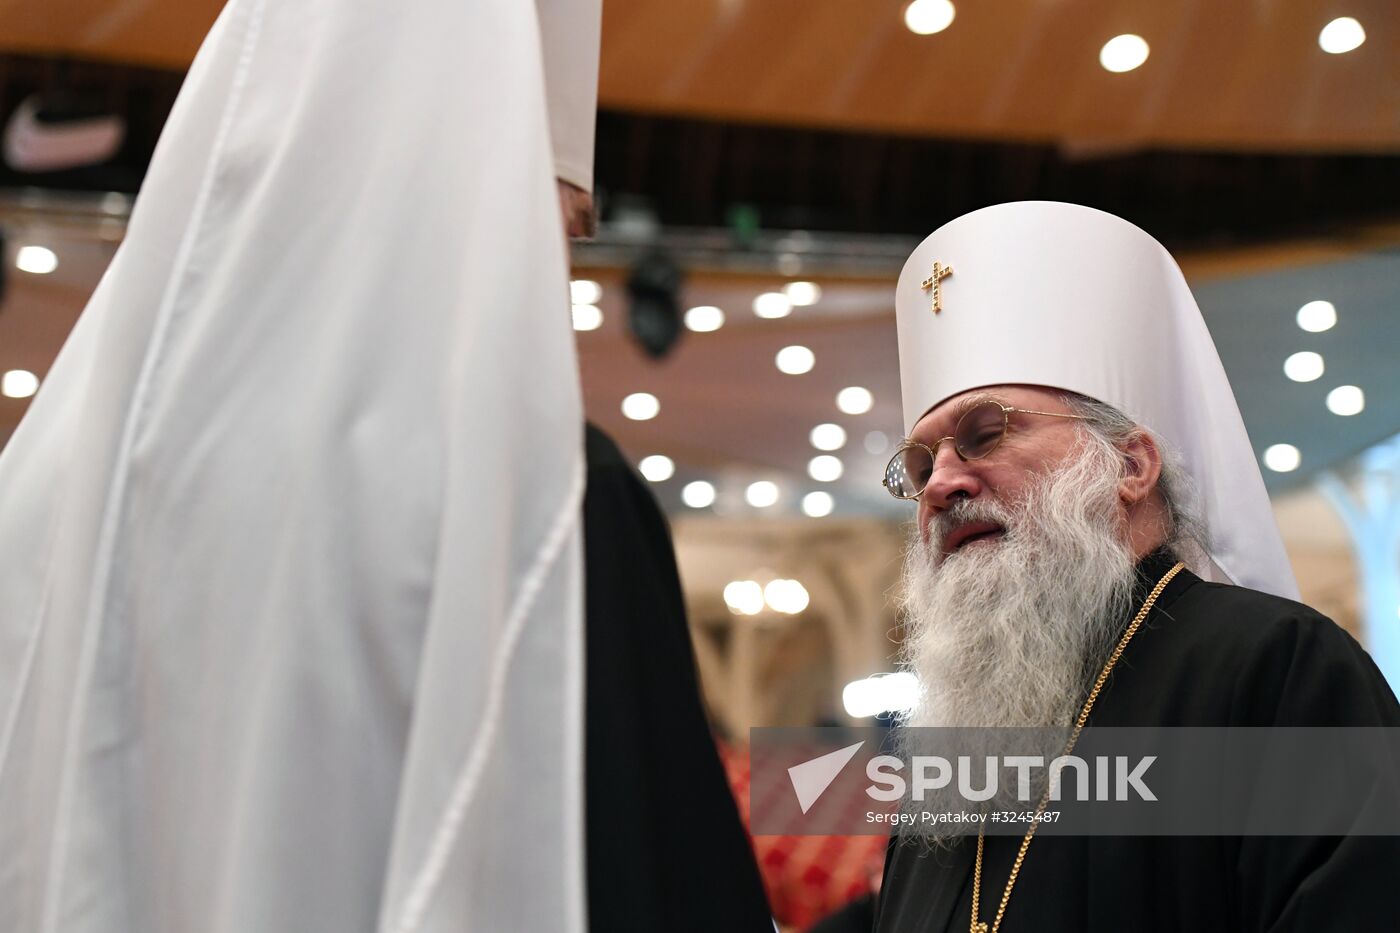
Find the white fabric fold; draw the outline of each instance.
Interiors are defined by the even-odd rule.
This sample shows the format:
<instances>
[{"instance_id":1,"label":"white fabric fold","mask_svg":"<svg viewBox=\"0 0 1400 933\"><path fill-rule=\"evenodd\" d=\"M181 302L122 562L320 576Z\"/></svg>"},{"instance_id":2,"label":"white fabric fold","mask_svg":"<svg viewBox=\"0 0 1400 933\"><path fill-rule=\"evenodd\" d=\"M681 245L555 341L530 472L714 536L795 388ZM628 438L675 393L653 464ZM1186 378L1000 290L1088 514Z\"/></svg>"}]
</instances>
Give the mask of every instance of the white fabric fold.
<instances>
[{"instance_id":1,"label":"white fabric fold","mask_svg":"<svg viewBox=\"0 0 1400 933\"><path fill-rule=\"evenodd\" d=\"M57 933L306 933L314 931L582 930L581 412L535 6L513 2L373 4L231 0L199 53L161 139L124 242L0 462L0 929Z\"/></svg>"}]
</instances>

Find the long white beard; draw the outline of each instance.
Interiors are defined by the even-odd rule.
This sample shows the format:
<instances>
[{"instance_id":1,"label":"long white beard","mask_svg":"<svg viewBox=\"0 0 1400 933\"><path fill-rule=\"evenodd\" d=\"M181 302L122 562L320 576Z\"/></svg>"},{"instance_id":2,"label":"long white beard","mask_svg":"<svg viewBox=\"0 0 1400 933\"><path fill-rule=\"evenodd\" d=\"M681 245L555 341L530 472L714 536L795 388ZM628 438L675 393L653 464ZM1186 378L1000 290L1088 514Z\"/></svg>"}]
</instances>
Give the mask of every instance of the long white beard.
<instances>
[{"instance_id":1,"label":"long white beard","mask_svg":"<svg viewBox=\"0 0 1400 933\"><path fill-rule=\"evenodd\" d=\"M927 545L916 531L906 555L904 574L905 637L901 660L918 677L921 688L917 704L902 717L895 744L906 761L923 754L966 755L981 763L987 756L1038 755L1047 763L1062 752L1082 701L1126 623L1136 577L1134 556L1123 535L1117 490L1122 467L1114 451L1095 439L1088 439L1015 503L979 498L956 503L933 520ZM1030 800L1021 800L1005 776L994 799L978 804L960 798L956 783L903 806L913 811L950 812L1033 807L1045 789L1045 771L1032 780ZM936 548L948 530L968 521L994 521L1007 530L1000 538L973 543L939 560ZM919 835L925 843L943 847L961 832L954 828L923 829L917 824L904 834ZM964 727L955 731L921 732L918 727Z\"/></svg>"},{"instance_id":2,"label":"long white beard","mask_svg":"<svg viewBox=\"0 0 1400 933\"><path fill-rule=\"evenodd\" d=\"M1124 626L1135 580L1135 558L1124 537L1117 491L1122 463L1104 444L1088 439L1017 502L1005 503L981 497L959 502L934 518L927 546L916 532L906 556L904 577L906 626L903 660L923 686L918 704L902 719L907 726L1033 727L1065 726L1074 719L1087 689ZM974 543L938 561L936 544L951 527L978 520L996 521L1007 530L1002 538Z\"/></svg>"}]
</instances>

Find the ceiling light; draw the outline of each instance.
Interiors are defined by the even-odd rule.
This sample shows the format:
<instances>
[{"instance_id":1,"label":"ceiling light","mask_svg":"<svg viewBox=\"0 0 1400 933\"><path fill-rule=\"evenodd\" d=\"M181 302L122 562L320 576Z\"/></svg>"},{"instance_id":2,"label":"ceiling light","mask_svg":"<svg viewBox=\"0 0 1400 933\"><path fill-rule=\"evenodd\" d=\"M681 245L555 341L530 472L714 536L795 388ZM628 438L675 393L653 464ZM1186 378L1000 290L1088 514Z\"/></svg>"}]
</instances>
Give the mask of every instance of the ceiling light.
<instances>
[{"instance_id":1,"label":"ceiling light","mask_svg":"<svg viewBox=\"0 0 1400 933\"><path fill-rule=\"evenodd\" d=\"M6 397L19 399L31 397L35 394L39 385L39 380L33 373L25 370L9 370L0 379L0 393Z\"/></svg>"},{"instance_id":2,"label":"ceiling light","mask_svg":"<svg viewBox=\"0 0 1400 933\"><path fill-rule=\"evenodd\" d=\"M1349 17L1341 17L1331 21L1321 30L1318 40L1319 46L1326 52L1333 54L1342 54L1356 49L1364 43L1366 36L1363 27L1356 19Z\"/></svg>"},{"instance_id":3,"label":"ceiling light","mask_svg":"<svg viewBox=\"0 0 1400 933\"><path fill-rule=\"evenodd\" d=\"M799 581L790 579L773 579L763 589L763 597L769 608L783 614L794 615L803 611L810 603L809 593Z\"/></svg>"},{"instance_id":4,"label":"ceiling light","mask_svg":"<svg viewBox=\"0 0 1400 933\"><path fill-rule=\"evenodd\" d=\"M763 589L758 582L751 580L741 580L728 582L723 591L723 597L730 611L735 614L746 615L758 615L764 609L764 596Z\"/></svg>"},{"instance_id":5,"label":"ceiling light","mask_svg":"<svg viewBox=\"0 0 1400 933\"><path fill-rule=\"evenodd\" d=\"M601 326L603 319L602 313L598 306L593 304L573 304L572 309L572 318L574 331L592 331L597 329Z\"/></svg>"},{"instance_id":6,"label":"ceiling light","mask_svg":"<svg viewBox=\"0 0 1400 933\"><path fill-rule=\"evenodd\" d=\"M822 491L815 491L807 494L802 499L801 506L803 513L809 517L818 518L830 515L834 508L834 499L829 493Z\"/></svg>"},{"instance_id":7,"label":"ceiling light","mask_svg":"<svg viewBox=\"0 0 1400 933\"><path fill-rule=\"evenodd\" d=\"M882 699L877 693L878 689L873 682L874 677L849 682L843 689L842 694L843 706L848 715L854 718L864 718L878 715L885 711L880 708Z\"/></svg>"},{"instance_id":8,"label":"ceiling light","mask_svg":"<svg viewBox=\"0 0 1400 933\"><path fill-rule=\"evenodd\" d=\"M1350 416L1360 413L1365 408L1364 394L1359 387L1352 385L1344 385L1331 390L1326 397L1327 408L1333 413L1340 416Z\"/></svg>"},{"instance_id":9,"label":"ceiling light","mask_svg":"<svg viewBox=\"0 0 1400 933\"><path fill-rule=\"evenodd\" d=\"M813 447L820 450L829 451L837 450L844 446L847 440L846 431L840 425L832 423L823 423L814 427L810 433L810 441Z\"/></svg>"},{"instance_id":10,"label":"ceiling light","mask_svg":"<svg viewBox=\"0 0 1400 933\"><path fill-rule=\"evenodd\" d=\"M1291 355L1285 360L1283 368L1286 376L1290 379L1297 382L1311 382L1321 377L1324 372L1324 360L1320 354L1310 351L1301 351Z\"/></svg>"},{"instance_id":11,"label":"ceiling light","mask_svg":"<svg viewBox=\"0 0 1400 933\"><path fill-rule=\"evenodd\" d=\"M634 393L625 397L621 404L621 409L624 416L632 420L644 421L654 418L659 414L660 406L659 401L654 395L647 393Z\"/></svg>"},{"instance_id":12,"label":"ceiling light","mask_svg":"<svg viewBox=\"0 0 1400 933\"><path fill-rule=\"evenodd\" d=\"M1102 48L1099 56L1102 67L1111 72L1124 73L1140 67L1149 57L1149 48L1147 43L1142 37L1131 34L1123 34L1109 40Z\"/></svg>"},{"instance_id":13,"label":"ceiling light","mask_svg":"<svg viewBox=\"0 0 1400 933\"><path fill-rule=\"evenodd\" d=\"M602 288L598 282L590 280L581 279L571 281L570 285L571 303L576 304L596 304L601 300Z\"/></svg>"},{"instance_id":14,"label":"ceiling light","mask_svg":"<svg viewBox=\"0 0 1400 933\"><path fill-rule=\"evenodd\" d=\"M913 708L919 697L919 682L913 673L905 672L877 674L846 684L842 694L843 705L848 715L857 718L876 716L886 713L901 713Z\"/></svg>"},{"instance_id":15,"label":"ceiling light","mask_svg":"<svg viewBox=\"0 0 1400 933\"><path fill-rule=\"evenodd\" d=\"M777 368L785 374L798 375L810 372L814 365L815 359L813 352L805 346L795 345L783 348L776 354L775 361Z\"/></svg>"},{"instance_id":16,"label":"ceiling light","mask_svg":"<svg viewBox=\"0 0 1400 933\"><path fill-rule=\"evenodd\" d=\"M707 507L713 504L716 498L716 490L712 483L701 480L689 482L684 486L681 493L682 500L686 506L697 509Z\"/></svg>"},{"instance_id":17,"label":"ceiling light","mask_svg":"<svg viewBox=\"0 0 1400 933\"><path fill-rule=\"evenodd\" d=\"M685 326L690 330L696 332L713 332L723 326L725 318L724 312L720 308L713 306L696 306L688 310L684 316Z\"/></svg>"},{"instance_id":18,"label":"ceiling light","mask_svg":"<svg viewBox=\"0 0 1400 933\"><path fill-rule=\"evenodd\" d=\"M854 415L862 414L869 411L873 405L873 397L869 390L862 387L854 386L841 389L836 398L836 404L843 413Z\"/></svg>"},{"instance_id":19,"label":"ceiling light","mask_svg":"<svg viewBox=\"0 0 1400 933\"><path fill-rule=\"evenodd\" d=\"M889 447L889 438L884 432L876 430L877 431L871 431L866 434L863 442L865 450L872 455L879 455L886 452Z\"/></svg>"},{"instance_id":20,"label":"ceiling light","mask_svg":"<svg viewBox=\"0 0 1400 933\"><path fill-rule=\"evenodd\" d=\"M104 194L100 202L100 208L104 213L120 217L129 215L132 201L132 196L118 192L110 191Z\"/></svg>"},{"instance_id":21,"label":"ceiling light","mask_svg":"<svg viewBox=\"0 0 1400 933\"><path fill-rule=\"evenodd\" d=\"M775 483L768 481L758 481L750 484L746 489L745 498L748 504L756 508L766 508L775 504L779 497L779 489Z\"/></svg>"},{"instance_id":22,"label":"ceiling light","mask_svg":"<svg viewBox=\"0 0 1400 933\"><path fill-rule=\"evenodd\" d=\"M809 462L808 471L811 478L820 482L831 482L840 478L844 469L842 461L838 457L823 454L812 458Z\"/></svg>"},{"instance_id":23,"label":"ceiling light","mask_svg":"<svg viewBox=\"0 0 1400 933\"><path fill-rule=\"evenodd\" d=\"M791 313L793 305L787 296L778 292L767 292L759 295L754 299L752 307L755 315L761 318L774 319L785 317Z\"/></svg>"},{"instance_id":24,"label":"ceiling light","mask_svg":"<svg viewBox=\"0 0 1400 933\"><path fill-rule=\"evenodd\" d=\"M943 31L953 22L956 10L950 0L914 0L905 8L904 19L907 28L912 32L919 35L930 35Z\"/></svg>"},{"instance_id":25,"label":"ceiling light","mask_svg":"<svg viewBox=\"0 0 1400 933\"><path fill-rule=\"evenodd\" d=\"M663 482L674 476L675 468L674 462L670 458L663 455L651 455L642 459L639 464L639 470L646 479L652 482Z\"/></svg>"},{"instance_id":26,"label":"ceiling light","mask_svg":"<svg viewBox=\"0 0 1400 933\"><path fill-rule=\"evenodd\" d=\"M789 283L783 287L783 293L793 306L810 306L820 300L822 292L820 286L812 282L798 281Z\"/></svg>"},{"instance_id":27,"label":"ceiling light","mask_svg":"<svg viewBox=\"0 0 1400 933\"><path fill-rule=\"evenodd\" d=\"M43 246L27 245L19 248L16 255L16 266L19 270L34 274L47 274L52 272L56 269L58 262L56 254L51 250Z\"/></svg>"},{"instance_id":28,"label":"ceiling light","mask_svg":"<svg viewBox=\"0 0 1400 933\"><path fill-rule=\"evenodd\" d=\"M1305 331L1316 333L1326 331L1336 324L1337 318L1335 306L1330 302L1323 300L1315 300L1303 305L1297 313L1297 322L1299 327Z\"/></svg>"},{"instance_id":29,"label":"ceiling light","mask_svg":"<svg viewBox=\"0 0 1400 933\"><path fill-rule=\"evenodd\" d=\"M1275 472L1290 472L1296 469L1300 465L1301 457L1299 449L1292 444L1275 444L1266 449L1263 456L1264 463L1267 468Z\"/></svg>"}]
</instances>

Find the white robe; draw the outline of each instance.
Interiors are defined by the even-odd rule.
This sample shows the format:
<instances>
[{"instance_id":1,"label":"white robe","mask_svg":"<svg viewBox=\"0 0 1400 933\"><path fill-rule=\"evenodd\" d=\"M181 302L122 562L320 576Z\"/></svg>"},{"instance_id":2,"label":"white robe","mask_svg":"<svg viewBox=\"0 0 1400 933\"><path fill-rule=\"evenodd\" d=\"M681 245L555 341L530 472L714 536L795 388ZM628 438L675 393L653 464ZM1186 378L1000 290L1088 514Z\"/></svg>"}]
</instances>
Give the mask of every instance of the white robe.
<instances>
[{"instance_id":1,"label":"white robe","mask_svg":"<svg viewBox=\"0 0 1400 933\"><path fill-rule=\"evenodd\" d=\"M571 931L583 929L580 562L581 414L534 6L516 1L357 3L346 0L231 0L198 55L163 135L122 246L0 461L0 929L9 933L348 933L352 931Z\"/></svg>"}]
</instances>

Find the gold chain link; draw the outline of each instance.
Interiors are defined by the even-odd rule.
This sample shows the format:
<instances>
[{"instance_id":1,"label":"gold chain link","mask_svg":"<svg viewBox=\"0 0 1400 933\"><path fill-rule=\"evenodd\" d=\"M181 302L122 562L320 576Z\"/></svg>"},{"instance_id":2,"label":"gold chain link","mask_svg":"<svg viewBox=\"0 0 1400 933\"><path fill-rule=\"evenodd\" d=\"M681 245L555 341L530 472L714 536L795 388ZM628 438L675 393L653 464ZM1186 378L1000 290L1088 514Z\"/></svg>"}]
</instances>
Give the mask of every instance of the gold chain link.
<instances>
[{"instance_id":1,"label":"gold chain link","mask_svg":"<svg viewBox=\"0 0 1400 933\"><path fill-rule=\"evenodd\" d=\"M1083 730L1093 707L1104 685L1127 646L1167 584L1186 566L1179 561L1156 584L1103 667L1084 704L1062 755L1069 755ZM1049 800L1050 791L1048 786L1038 805L1035 816L1022 841L996 914L989 932L998 933L1015 883L1032 840ZM979 831L975 864L970 933L989 933L988 925L978 920L985 831Z\"/></svg>"}]
</instances>

